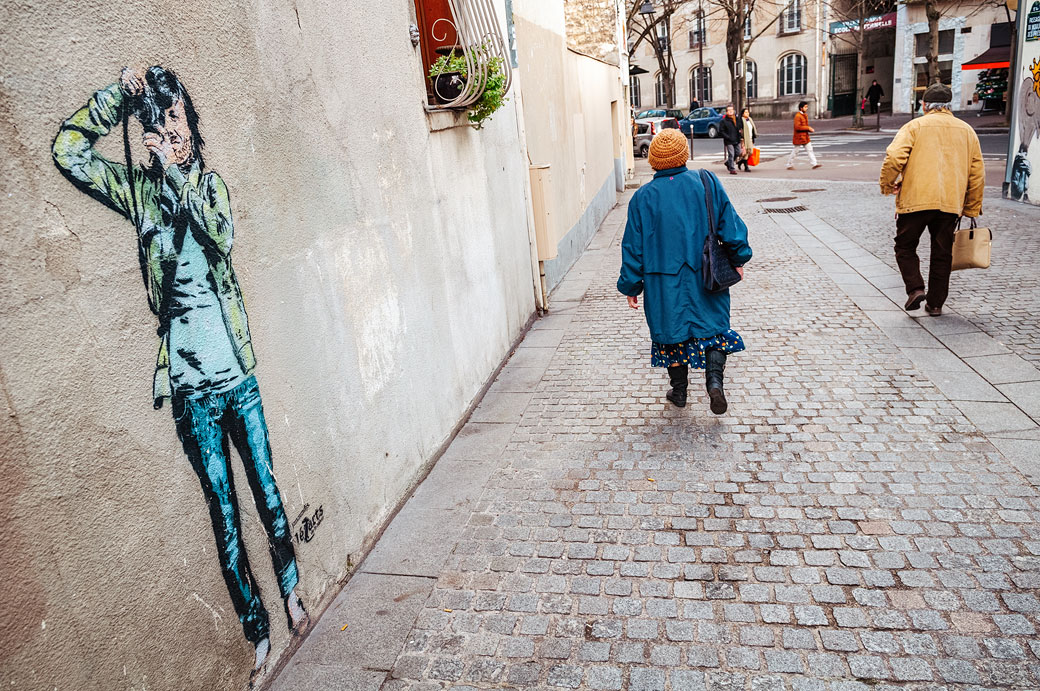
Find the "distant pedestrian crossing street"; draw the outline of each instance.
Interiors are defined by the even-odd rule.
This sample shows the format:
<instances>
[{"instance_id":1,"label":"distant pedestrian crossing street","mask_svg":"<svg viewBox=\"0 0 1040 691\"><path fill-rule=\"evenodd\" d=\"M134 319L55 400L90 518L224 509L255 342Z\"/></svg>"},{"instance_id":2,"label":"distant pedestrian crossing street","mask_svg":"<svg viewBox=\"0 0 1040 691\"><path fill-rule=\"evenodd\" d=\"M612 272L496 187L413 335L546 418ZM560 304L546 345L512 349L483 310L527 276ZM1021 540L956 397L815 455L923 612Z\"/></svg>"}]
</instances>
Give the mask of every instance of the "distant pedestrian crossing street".
<instances>
[{"instance_id":1,"label":"distant pedestrian crossing street","mask_svg":"<svg viewBox=\"0 0 1040 691\"><path fill-rule=\"evenodd\" d=\"M812 140L813 149L818 153L830 147L837 146L845 147L865 142L875 142L879 139L877 134L870 135L845 135L820 137ZM693 161L712 161L722 155L722 148L721 141L696 139L693 146L694 154ZM760 155L765 159L775 159L789 155L792 147L789 136L786 141L755 144L760 150ZM881 151L855 152L844 151L841 153L853 153L857 156L883 156L885 152Z\"/></svg>"}]
</instances>

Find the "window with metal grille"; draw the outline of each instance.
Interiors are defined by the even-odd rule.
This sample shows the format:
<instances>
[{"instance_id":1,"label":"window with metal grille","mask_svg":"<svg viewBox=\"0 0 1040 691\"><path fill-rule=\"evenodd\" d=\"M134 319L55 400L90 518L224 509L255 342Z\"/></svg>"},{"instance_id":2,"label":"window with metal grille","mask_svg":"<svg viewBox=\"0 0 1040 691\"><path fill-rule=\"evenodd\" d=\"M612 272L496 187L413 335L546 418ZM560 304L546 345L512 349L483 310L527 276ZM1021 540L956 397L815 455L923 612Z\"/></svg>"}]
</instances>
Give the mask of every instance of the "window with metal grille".
<instances>
[{"instance_id":1,"label":"window with metal grille","mask_svg":"<svg viewBox=\"0 0 1040 691\"><path fill-rule=\"evenodd\" d=\"M746 17L744 25L744 29L743 36L744 40L750 40L752 37L752 17L750 13Z\"/></svg>"},{"instance_id":2,"label":"window with metal grille","mask_svg":"<svg viewBox=\"0 0 1040 691\"><path fill-rule=\"evenodd\" d=\"M691 100L696 100L699 104L704 105L712 100L712 79L711 68L706 66L700 65L693 68L690 73L690 86Z\"/></svg>"},{"instance_id":3,"label":"window with metal grille","mask_svg":"<svg viewBox=\"0 0 1040 691\"><path fill-rule=\"evenodd\" d=\"M790 5L784 10L779 23L780 33L794 33L801 31L802 19L802 13L801 0L791 0Z\"/></svg>"},{"instance_id":4,"label":"window with metal grille","mask_svg":"<svg viewBox=\"0 0 1040 691\"><path fill-rule=\"evenodd\" d=\"M705 16L703 11L699 11L694 18L693 27L689 32L689 47L692 49L706 44L706 35Z\"/></svg>"},{"instance_id":5,"label":"window with metal grille","mask_svg":"<svg viewBox=\"0 0 1040 691\"><path fill-rule=\"evenodd\" d=\"M668 20L666 19L657 24L656 31L656 39L661 51L667 51L668 47L669 37Z\"/></svg>"},{"instance_id":6,"label":"window with metal grille","mask_svg":"<svg viewBox=\"0 0 1040 691\"><path fill-rule=\"evenodd\" d=\"M791 53L780 59L778 70L778 91L780 96L799 95L806 93L807 61L804 55L797 53Z\"/></svg>"},{"instance_id":7,"label":"window with metal grille","mask_svg":"<svg viewBox=\"0 0 1040 691\"><path fill-rule=\"evenodd\" d=\"M758 85L757 64L751 60L746 60L746 73L747 95L748 99L758 98Z\"/></svg>"},{"instance_id":8,"label":"window with metal grille","mask_svg":"<svg viewBox=\"0 0 1040 691\"><path fill-rule=\"evenodd\" d=\"M633 108L637 108L641 107L641 99L640 82L638 77L633 74L630 78L629 91L630 103Z\"/></svg>"},{"instance_id":9,"label":"window with metal grille","mask_svg":"<svg viewBox=\"0 0 1040 691\"><path fill-rule=\"evenodd\" d=\"M499 70L506 80L504 89L507 93L511 84L512 66L492 0L414 0L420 36L420 48L424 69L428 78L428 109L464 108L478 102L490 78ZM433 69L441 56L453 56L462 60L464 67L449 71L446 65L440 70Z\"/></svg>"}]
</instances>

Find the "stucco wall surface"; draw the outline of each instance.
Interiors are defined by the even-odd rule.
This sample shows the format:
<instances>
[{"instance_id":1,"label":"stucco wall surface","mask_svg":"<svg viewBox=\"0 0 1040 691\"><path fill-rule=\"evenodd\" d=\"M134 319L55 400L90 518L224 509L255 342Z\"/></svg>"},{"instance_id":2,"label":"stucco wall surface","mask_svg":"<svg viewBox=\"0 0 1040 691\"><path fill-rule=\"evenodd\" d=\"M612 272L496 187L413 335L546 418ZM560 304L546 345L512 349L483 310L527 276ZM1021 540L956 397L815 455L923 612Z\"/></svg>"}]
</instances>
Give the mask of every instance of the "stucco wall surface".
<instances>
[{"instance_id":1,"label":"stucco wall surface","mask_svg":"<svg viewBox=\"0 0 1040 691\"><path fill-rule=\"evenodd\" d=\"M116 82L123 66L161 65L177 72L198 111L207 168L220 174L229 189L235 230L232 261L245 300L278 489L295 536L305 516L312 522L306 539L294 538L301 599L316 614L454 427L535 309L524 190L526 174L511 100L479 133L467 127L430 132L425 113L422 67L409 40L410 2L366 4L311 0L174 4L151 0L19 3L0 0L0 414L0 532L4 601L0 625L0 687L19 689L244 689L254 657L223 582L207 505L174 427L170 404L154 411L151 390L158 346L157 320L148 307L132 223L69 184L52 162L51 145L60 124L95 92ZM231 455L245 546L269 616L274 656L285 650L289 636L264 529L235 453ZM121 131L113 130L96 148L113 161L122 161ZM136 160L144 160L139 129L132 132Z\"/></svg>"},{"instance_id":2,"label":"stucco wall surface","mask_svg":"<svg viewBox=\"0 0 1040 691\"><path fill-rule=\"evenodd\" d=\"M552 228L560 255L547 268L547 280L550 290L578 257L603 218L616 201L614 149L612 142L623 139L628 127L620 68L567 49L566 45L564 9L562 4L535 0L515 0L514 17L520 51L520 72L524 86L523 103L528 152L532 164L547 164L551 166L552 187L549 194L553 218ZM617 132L612 119L612 104L616 100L618 109ZM605 200L604 186L610 187L608 204ZM575 230L580 237L569 237Z\"/></svg>"}]
</instances>

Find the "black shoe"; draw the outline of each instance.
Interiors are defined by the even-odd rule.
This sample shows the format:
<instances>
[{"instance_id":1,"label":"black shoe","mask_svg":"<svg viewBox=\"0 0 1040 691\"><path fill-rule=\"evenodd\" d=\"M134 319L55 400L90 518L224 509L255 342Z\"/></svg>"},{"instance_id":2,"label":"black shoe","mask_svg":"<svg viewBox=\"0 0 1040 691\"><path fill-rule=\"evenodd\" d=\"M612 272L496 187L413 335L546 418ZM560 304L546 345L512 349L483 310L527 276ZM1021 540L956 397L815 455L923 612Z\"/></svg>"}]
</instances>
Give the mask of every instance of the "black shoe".
<instances>
[{"instance_id":1,"label":"black shoe","mask_svg":"<svg viewBox=\"0 0 1040 691\"><path fill-rule=\"evenodd\" d=\"M717 415L722 415L727 411L728 407L724 392L724 372L726 357L724 352L716 350L707 350L706 355L706 364L705 377L706 387L710 401L710 410Z\"/></svg>"},{"instance_id":2,"label":"black shoe","mask_svg":"<svg viewBox=\"0 0 1040 691\"><path fill-rule=\"evenodd\" d=\"M680 408L685 407L687 401L688 385L688 365L679 365L681 366L667 367L672 388L666 395L666 398L676 406Z\"/></svg>"}]
</instances>

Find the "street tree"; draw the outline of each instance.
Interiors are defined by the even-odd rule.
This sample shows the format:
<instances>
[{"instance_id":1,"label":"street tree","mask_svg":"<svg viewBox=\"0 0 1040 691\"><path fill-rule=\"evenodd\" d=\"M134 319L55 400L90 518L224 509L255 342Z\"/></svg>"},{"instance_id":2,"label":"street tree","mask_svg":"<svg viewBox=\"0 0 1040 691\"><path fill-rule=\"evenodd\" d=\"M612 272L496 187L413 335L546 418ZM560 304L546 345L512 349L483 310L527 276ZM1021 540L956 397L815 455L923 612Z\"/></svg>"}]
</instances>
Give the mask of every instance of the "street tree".
<instances>
[{"instance_id":1,"label":"street tree","mask_svg":"<svg viewBox=\"0 0 1040 691\"><path fill-rule=\"evenodd\" d=\"M725 41L733 104L739 114L747 101L746 55L756 40L774 27L791 5L791 0L703 0L703 4L709 7L708 17L723 24L725 28ZM746 30L749 18L753 21L756 16L770 18L759 27L752 25L750 33Z\"/></svg>"},{"instance_id":2,"label":"street tree","mask_svg":"<svg viewBox=\"0 0 1040 691\"><path fill-rule=\"evenodd\" d=\"M630 36L629 55L633 54L643 41L647 41L653 50L665 90L665 105L675 107L675 81L677 68L674 57L672 36L674 19L681 14L683 7L691 4L695 0L627 0L626 11L626 25Z\"/></svg>"},{"instance_id":3,"label":"street tree","mask_svg":"<svg viewBox=\"0 0 1040 691\"><path fill-rule=\"evenodd\" d=\"M1006 0L951 0L947 1L937 0L923 0L925 15L928 27L928 46L926 54L926 83L929 85L941 82L941 73L939 61L940 49L940 22L944 16L956 16L968 18L991 8L1000 8L1005 13L1012 37L1011 44L1016 45L1015 39L1016 27ZM902 0L906 4L919 4L922 0ZM1008 122L1010 118L1010 111L1008 111Z\"/></svg>"},{"instance_id":4,"label":"street tree","mask_svg":"<svg viewBox=\"0 0 1040 691\"><path fill-rule=\"evenodd\" d=\"M846 30L838 33L827 31L830 36L851 47L856 52L856 67L853 78L853 93L859 96L860 92L859 76L863 68L868 18L893 12L896 8L896 0L833 0L828 6L828 14L843 24ZM862 127L864 122L858 102L853 109L853 127Z\"/></svg>"}]
</instances>

